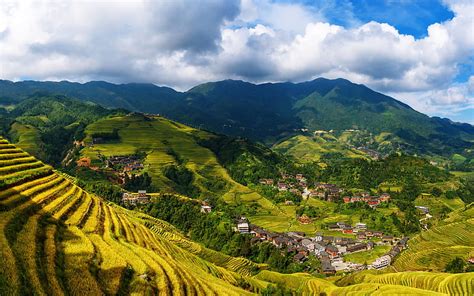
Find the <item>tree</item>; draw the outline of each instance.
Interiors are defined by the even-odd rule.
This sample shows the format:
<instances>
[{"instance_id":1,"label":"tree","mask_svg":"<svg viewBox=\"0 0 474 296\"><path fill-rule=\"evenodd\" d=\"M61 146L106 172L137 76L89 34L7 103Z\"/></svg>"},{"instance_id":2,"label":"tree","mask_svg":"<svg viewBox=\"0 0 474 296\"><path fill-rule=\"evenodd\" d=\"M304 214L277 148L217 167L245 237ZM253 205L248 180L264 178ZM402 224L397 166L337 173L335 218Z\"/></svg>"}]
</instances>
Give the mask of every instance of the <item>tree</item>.
<instances>
[{"instance_id":1,"label":"tree","mask_svg":"<svg viewBox=\"0 0 474 296\"><path fill-rule=\"evenodd\" d=\"M453 273L460 273L464 272L465 265L466 265L465 261L461 258L459 257L457 257L451 261L446 265L445 270L446 272Z\"/></svg>"}]
</instances>

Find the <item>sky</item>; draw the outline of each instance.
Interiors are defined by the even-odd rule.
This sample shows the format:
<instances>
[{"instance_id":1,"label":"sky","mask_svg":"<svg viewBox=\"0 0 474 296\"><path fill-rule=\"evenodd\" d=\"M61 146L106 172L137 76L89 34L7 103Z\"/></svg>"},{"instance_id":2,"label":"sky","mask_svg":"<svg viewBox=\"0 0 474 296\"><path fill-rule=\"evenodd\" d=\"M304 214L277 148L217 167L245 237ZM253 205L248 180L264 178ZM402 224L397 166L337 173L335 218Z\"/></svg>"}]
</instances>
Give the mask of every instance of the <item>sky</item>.
<instances>
[{"instance_id":1,"label":"sky","mask_svg":"<svg viewBox=\"0 0 474 296\"><path fill-rule=\"evenodd\" d=\"M330 0L326 1L250 0L96 1L63 1L0 0L0 79L19 80L66 80L82 82L93 80L103 80L116 83L147 82L184 90L203 82L227 79L239 79L256 83L285 81L300 82L322 77L331 78L345 78L392 96L429 115L447 117L455 121L474 123L474 0Z\"/></svg>"}]
</instances>

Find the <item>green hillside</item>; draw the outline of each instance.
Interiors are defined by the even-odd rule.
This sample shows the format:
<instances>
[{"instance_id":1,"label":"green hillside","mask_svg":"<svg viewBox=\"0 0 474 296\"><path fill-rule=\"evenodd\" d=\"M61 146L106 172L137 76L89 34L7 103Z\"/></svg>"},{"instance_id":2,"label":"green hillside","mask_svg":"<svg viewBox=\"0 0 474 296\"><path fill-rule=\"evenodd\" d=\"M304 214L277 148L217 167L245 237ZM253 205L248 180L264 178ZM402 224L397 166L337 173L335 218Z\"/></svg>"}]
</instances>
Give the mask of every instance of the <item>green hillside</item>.
<instances>
[{"instance_id":1,"label":"green hillside","mask_svg":"<svg viewBox=\"0 0 474 296\"><path fill-rule=\"evenodd\" d=\"M129 115L102 119L88 126L85 130L85 143L91 143L94 135L108 134L116 131L119 139L86 147L80 151L81 156L91 158L92 162L97 162L101 156L128 155L143 152L146 156L144 160L145 170L151 177L153 184L157 191L164 192L175 192L179 186L195 187L194 195L203 199L219 195L226 201L232 203L239 203L243 202L256 203L262 208L272 212L276 210L273 204L257 193L234 181L220 164L212 151L197 143L215 136L209 133L191 128L158 116L145 117L137 114ZM171 180L164 175L164 169L170 166L183 167L192 174L192 178L188 184L180 184L175 180Z\"/></svg>"},{"instance_id":2,"label":"green hillside","mask_svg":"<svg viewBox=\"0 0 474 296\"><path fill-rule=\"evenodd\" d=\"M328 154L335 153L340 154L344 157L351 157L368 158L368 156L364 153L351 148L341 142L336 138L315 137L299 135L276 144L272 148L276 151L284 154L288 154L293 156L300 161L319 161L324 154Z\"/></svg>"},{"instance_id":3,"label":"green hillside","mask_svg":"<svg viewBox=\"0 0 474 296\"><path fill-rule=\"evenodd\" d=\"M7 124L0 130L0 134L7 136L20 147L46 162L56 166L59 165L72 145L73 140L80 139L83 135L83 131L86 125L106 116L123 112L118 110L110 111L98 105L73 99L58 95L54 96L49 96L37 94L17 104L7 113L3 119Z\"/></svg>"},{"instance_id":4,"label":"green hillside","mask_svg":"<svg viewBox=\"0 0 474 296\"><path fill-rule=\"evenodd\" d=\"M169 224L138 212L126 210L85 191L34 158L0 138L0 238L1 246L0 259L1 265L9 267L0 269L0 295L34 294L39 295L112 295L242 295L275 290L278 284L293 292L306 295L324 292L328 295L381 295L472 295L472 273L458 275L405 272L354 276L340 281L345 286L338 286L332 281L315 277L305 273L283 274L262 270L263 267L242 258L234 258L207 249L189 240Z\"/></svg>"},{"instance_id":5,"label":"green hillside","mask_svg":"<svg viewBox=\"0 0 474 296\"><path fill-rule=\"evenodd\" d=\"M66 82L37 82L33 81L15 82L0 80L0 87L2 91L0 97L4 105L14 105L36 93L61 94L110 107L160 114L188 125L205 128L212 131L233 136L241 136L270 145L296 134L302 129L317 130L333 130L339 135L348 129L359 129L376 135L389 134L391 140L411 153L441 155L448 157L456 153L464 155L473 147L474 135L474 127L468 124L454 123L447 119L431 118L390 97L344 79L330 79L319 78L312 81L300 83L268 83L257 85L241 81L228 80L206 83L197 86L185 92L178 92L168 88L147 84L125 84L117 85L104 82L91 82L83 84Z\"/></svg>"}]
</instances>

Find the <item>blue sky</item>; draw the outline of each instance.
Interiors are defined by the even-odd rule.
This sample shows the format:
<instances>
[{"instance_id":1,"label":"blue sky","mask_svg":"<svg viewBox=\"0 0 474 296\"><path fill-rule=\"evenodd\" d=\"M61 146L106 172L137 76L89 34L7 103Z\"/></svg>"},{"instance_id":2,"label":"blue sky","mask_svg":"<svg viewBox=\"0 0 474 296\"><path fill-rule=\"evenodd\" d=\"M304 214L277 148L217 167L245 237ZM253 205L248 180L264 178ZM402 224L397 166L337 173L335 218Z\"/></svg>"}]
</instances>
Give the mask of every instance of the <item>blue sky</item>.
<instances>
[{"instance_id":1,"label":"blue sky","mask_svg":"<svg viewBox=\"0 0 474 296\"><path fill-rule=\"evenodd\" d=\"M352 0L301 1L241 0L109 1L47 1L23 0L3 2L0 9L0 79L69 80L75 81L104 80L118 83L133 82L148 82L184 90L200 83L225 79L240 79L257 83L284 81L301 82L319 77L336 78L342 77L390 95L431 116L447 117L457 121L474 123L474 0Z\"/></svg>"},{"instance_id":2,"label":"blue sky","mask_svg":"<svg viewBox=\"0 0 474 296\"><path fill-rule=\"evenodd\" d=\"M362 22L368 22L373 21L390 24L397 28L400 33L412 35L417 38L421 38L427 36L427 27L431 24L448 20L454 17L453 12L448 9L446 5L437 0L411 0L377 1L371 0L343 1L339 0L334 2L336 6L350 6L353 14ZM329 17L330 21L344 26L351 25L345 19L336 14L331 14ZM307 5L311 5L309 0Z\"/></svg>"}]
</instances>

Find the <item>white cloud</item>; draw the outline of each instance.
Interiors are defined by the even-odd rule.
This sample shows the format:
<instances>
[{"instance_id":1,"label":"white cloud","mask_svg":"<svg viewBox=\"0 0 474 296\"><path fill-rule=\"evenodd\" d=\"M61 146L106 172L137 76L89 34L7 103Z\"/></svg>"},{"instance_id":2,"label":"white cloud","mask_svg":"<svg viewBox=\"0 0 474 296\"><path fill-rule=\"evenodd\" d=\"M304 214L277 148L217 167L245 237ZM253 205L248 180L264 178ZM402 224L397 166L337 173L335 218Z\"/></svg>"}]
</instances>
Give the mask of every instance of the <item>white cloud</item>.
<instances>
[{"instance_id":1,"label":"white cloud","mask_svg":"<svg viewBox=\"0 0 474 296\"><path fill-rule=\"evenodd\" d=\"M207 0L203 1L122 1L118 2L66 1L59 2L23 0L15 2L2 2L0 9L0 78L17 80L25 78L38 79L67 79L81 81L100 79L116 82L146 81L185 89L203 81L231 78L238 78L256 82L273 81L303 81L319 76L331 78L343 77L393 95L411 104L418 110L432 114L452 112L473 104L469 83L453 84L461 63L472 63L474 48L474 5L472 1L444 1L456 15L453 19L428 26L428 36L421 39L399 33L392 25L374 22L360 24L354 19L350 28L330 24L325 20L324 11L332 7L309 8L300 4L250 0L232 1Z\"/></svg>"},{"instance_id":2,"label":"white cloud","mask_svg":"<svg viewBox=\"0 0 474 296\"><path fill-rule=\"evenodd\" d=\"M474 109L474 76L470 76L467 82L463 83L456 83L446 88L415 92L403 92L389 93L393 96L403 100L410 104L414 109L436 115L441 116L449 117L465 110ZM474 118L467 118L468 121L474 123Z\"/></svg>"}]
</instances>

